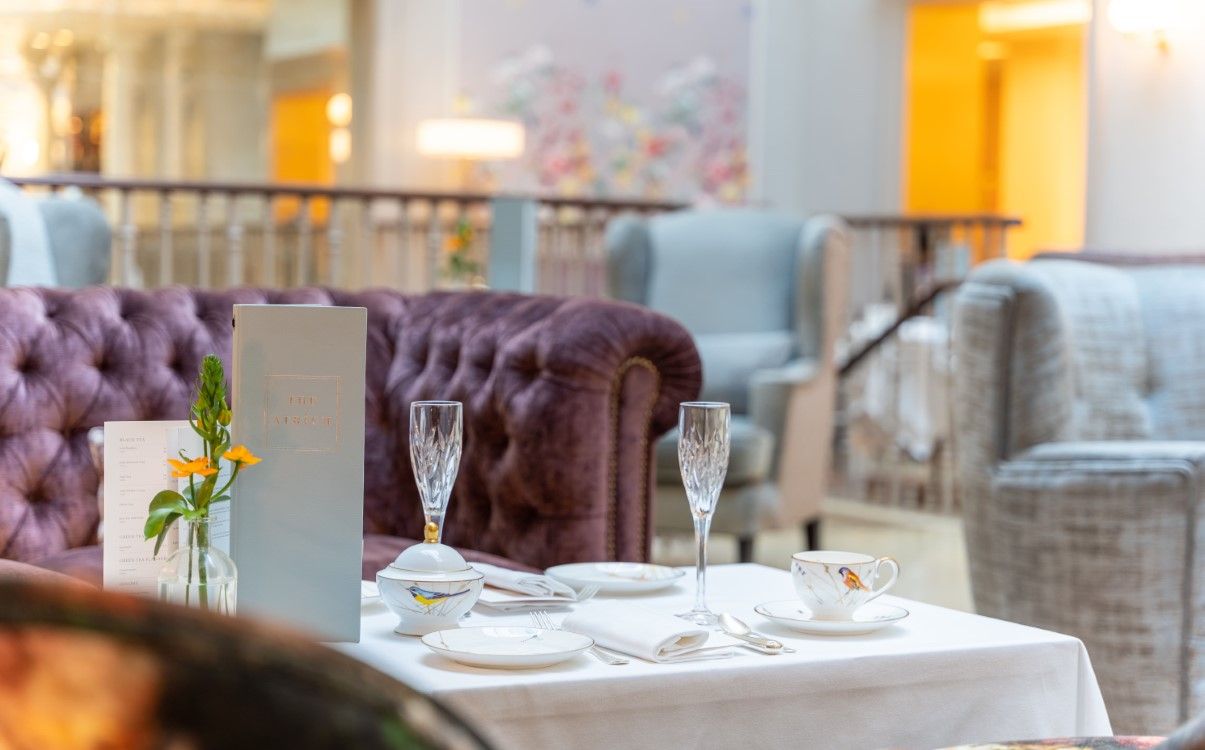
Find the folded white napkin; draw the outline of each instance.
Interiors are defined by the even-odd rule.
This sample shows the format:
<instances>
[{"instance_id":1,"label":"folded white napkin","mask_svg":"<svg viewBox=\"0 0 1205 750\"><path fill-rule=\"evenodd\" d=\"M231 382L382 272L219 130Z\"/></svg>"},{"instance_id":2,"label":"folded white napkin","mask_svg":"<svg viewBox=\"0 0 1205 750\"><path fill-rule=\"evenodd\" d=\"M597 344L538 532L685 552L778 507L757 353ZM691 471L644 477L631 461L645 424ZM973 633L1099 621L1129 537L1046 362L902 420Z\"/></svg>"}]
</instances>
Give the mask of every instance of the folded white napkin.
<instances>
[{"instance_id":1,"label":"folded white napkin","mask_svg":"<svg viewBox=\"0 0 1205 750\"><path fill-rule=\"evenodd\" d=\"M530 596L488 586L484 586L476 604L502 612L517 612L541 609L556 609L568 606L576 602L576 598L560 596Z\"/></svg>"},{"instance_id":2,"label":"folded white napkin","mask_svg":"<svg viewBox=\"0 0 1205 750\"><path fill-rule=\"evenodd\" d=\"M549 598L554 597L564 598L570 601L575 601L577 597L576 592L570 587L543 574L517 571L483 563L472 563L472 567L483 573L486 585L535 597Z\"/></svg>"},{"instance_id":3,"label":"folded white napkin","mask_svg":"<svg viewBox=\"0 0 1205 750\"><path fill-rule=\"evenodd\" d=\"M707 659L724 658L734 654L728 644L707 646L711 634L707 629L673 616L654 612L626 602L618 601L592 602L567 616L562 625L563 629L591 637L600 646L654 662L669 663Z\"/></svg>"}]
</instances>

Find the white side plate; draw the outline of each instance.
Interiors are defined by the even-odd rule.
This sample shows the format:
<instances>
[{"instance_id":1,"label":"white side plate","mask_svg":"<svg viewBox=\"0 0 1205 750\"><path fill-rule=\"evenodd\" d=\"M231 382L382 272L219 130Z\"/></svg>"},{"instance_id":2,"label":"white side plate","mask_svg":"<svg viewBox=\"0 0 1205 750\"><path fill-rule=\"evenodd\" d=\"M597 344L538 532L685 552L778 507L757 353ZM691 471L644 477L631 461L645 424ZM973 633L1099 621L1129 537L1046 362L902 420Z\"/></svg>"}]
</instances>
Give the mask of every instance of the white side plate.
<instances>
[{"instance_id":1,"label":"white side plate","mask_svg":"<svg viewBox=\"0 0 1205 750\"><path fill-rule=\"evenodd\" d=\"M546 574L558 581L578 589L587 586L599 586L599 592L604 594L649 592L661 590L672 586L685 575L685 571L671 567L642 563L603 562L599 563L577 563L560 565L547 569Z\"/></svg>"},{"instance_id":2,"label":"white side plate","mask_svg":"<svg viewBox=\"0 0 1205 750\"><path fill-rule=\"evenodd\" d=\"M797 600L784 600L760 604L755 607L755 612L775 623L803 633L825 635L860 635L870 633L886 627L907 617L910 613L903 608L885 604L872 602L861 607L855 612L852 620L819 620L814 618L810 610Z\"/></svg>"},{"instance_id":3,"label":"white side plate","mask_svg":"<svg viewBox=\"0 0 1205 750\"><path fill-rule=\"evenodd\" d=\"M423 636L421 641L434 652L459 663L479 667L511 669L529 669L549 666L568 660L590 648L594 643L591 638L572 632L529 627L486 626L443 630Z\"/></svg>"}]
</instances>

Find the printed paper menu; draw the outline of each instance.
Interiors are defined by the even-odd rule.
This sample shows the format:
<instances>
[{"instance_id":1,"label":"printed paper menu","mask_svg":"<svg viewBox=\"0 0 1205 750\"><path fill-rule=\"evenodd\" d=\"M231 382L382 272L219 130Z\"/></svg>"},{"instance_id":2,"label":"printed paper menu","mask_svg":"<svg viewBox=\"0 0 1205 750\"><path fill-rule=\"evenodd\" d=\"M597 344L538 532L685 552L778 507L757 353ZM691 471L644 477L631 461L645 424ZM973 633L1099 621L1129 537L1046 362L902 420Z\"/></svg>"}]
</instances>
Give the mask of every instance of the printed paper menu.
<instances>
[{"instance_id":1,"label":"printed paper menu","mask_svg":"<svg viewBox=\"0 0 1205 750\"><path fill-rule=\"evenodd\" d=\"M172 477L166 459L179 456L181 450L191 457L202 453L202 441L185 420L106 422L104 426L104 502L105 536L103 548L103 585L107 589L148 596L157 596L157 576L166 558L177 548L186 525L177 520L176 528L165 537L158 556L154 556L154 540L145 540L143 534L149 502L157 493L166 489L181 490L188 482ZM213 546L229 552L229 503L222 503L211 508L210 542Z\"/></svg>"}]
</instances>

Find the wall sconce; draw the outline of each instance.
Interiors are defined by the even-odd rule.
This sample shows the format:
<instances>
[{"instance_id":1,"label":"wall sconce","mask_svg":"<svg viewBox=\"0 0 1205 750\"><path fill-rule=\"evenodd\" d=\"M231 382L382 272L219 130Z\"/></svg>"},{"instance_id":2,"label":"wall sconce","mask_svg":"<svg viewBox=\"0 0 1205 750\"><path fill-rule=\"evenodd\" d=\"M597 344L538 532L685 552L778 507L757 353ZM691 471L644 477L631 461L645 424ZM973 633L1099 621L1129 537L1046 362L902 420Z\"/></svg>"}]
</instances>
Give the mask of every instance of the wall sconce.
<instances>
[{"instance_id":1,"label":"wall sconce","mask_svg":"<svg viewBox=\"0 0 1205 750\"><path fill-rule=\"evenodd\" d=\"M331 96L326 103L325 112L328 121L332 126L328 139L328 148L329 158L336 164L342 164L348 161L351 155L352 145L351 131L347 128L351 123L353 111L353 102L351 96L343 91Z\"/></svg>"},{"instance_id":2,"label":"wall sconce","mask_svg":"<svg viewBox=\"0 0 1205 750\"><path fill-rule=\"evenodd\" d=\"M1150 40L1162 52L1166 53L1169 49L1167 34L1173 14L1172 0L1111 0L1107 10L1107 17L1114 29L1125 36Z\"/></svg>"},{"instance_id":3,"label":"wall sconce","mask_svg":"<svg viewBox=\"0 0 1205 750\"><path fill-rule=\"evenodd\" d=\"M352 119L353 105L352 97L344 91L333 95L328 99L325 110L328 121L335 127L344 128L349 125Z\"/></svg>"},{"instance_id":4,"label":"wall sconce","mask_svg":"<svg viewBox=\"0 0 1205 750\"><path fill-rule=\"evenodd\" d=\"M330 131L328 143L329 157L336 164L342 164L348 161L351 155L352 144L351 133L347 128L340 127Z\"/></svg>"}]
</instances>

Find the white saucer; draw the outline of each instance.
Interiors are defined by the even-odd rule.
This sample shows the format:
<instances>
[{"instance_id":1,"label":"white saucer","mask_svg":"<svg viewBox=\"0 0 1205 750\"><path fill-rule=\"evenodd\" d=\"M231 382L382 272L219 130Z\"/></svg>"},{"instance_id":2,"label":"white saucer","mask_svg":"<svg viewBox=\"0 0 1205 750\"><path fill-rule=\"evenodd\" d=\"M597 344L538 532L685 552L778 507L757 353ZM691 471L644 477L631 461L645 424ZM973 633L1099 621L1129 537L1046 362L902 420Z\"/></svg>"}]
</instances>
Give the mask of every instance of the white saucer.
<instances>
[{"instance_id":1,"label":"white saucer","mask_svg":"<svg viewBox=\"0 0 1205 750\"><path fill-rule=\"evenodd\" d=\"M549 666L568 660L590 648L594 643L591 638L572 632L529 627L485 626L486 627L455 628L433 632L422 637L422 642L433 651L449 659L470 666L511 669L529 669Z\"/></svg>"},{"instance_id":2,"label":"white saucer","mask_svg":"<svg viewBox=\"0 0 1205 750\"><path fill-rule=\"evenodd\" d=\"M378 585L375 581L361 581L361 604L364 605L380 600L380 593Z\"/></svg>"},{"instance_id":3,"label":"white saucer","mask_svg":"<svg viewBox=\"0 0 1205 750\"><path fill-rule=\"evenodd\" d=\"M602 562L598 563L579 563L559 565L548 569L546 574L558 581L579 589L585 586L599 586L599 594L652 592L667 588L675 584L686 573L682 570L665 566L642 563Z\"/></svg>"},{"instance_id":4,"label":"white saucer","mask_svg":"<svg viewBox=\"0 0 1205 750\"><path fill-rule=\"evenodd\" d=\"M753 609L759 614L776 623L800 632L824 635L860 635L870 633L886 627L907 617L910 612L900 607L872 602L861 607L855 612L852 620L819 620L814 618L810 610L798 600L785 600L759 604Z\"/></svg>"}]
</instances>

